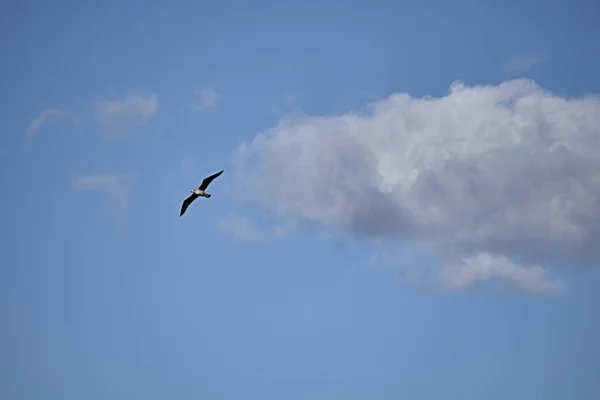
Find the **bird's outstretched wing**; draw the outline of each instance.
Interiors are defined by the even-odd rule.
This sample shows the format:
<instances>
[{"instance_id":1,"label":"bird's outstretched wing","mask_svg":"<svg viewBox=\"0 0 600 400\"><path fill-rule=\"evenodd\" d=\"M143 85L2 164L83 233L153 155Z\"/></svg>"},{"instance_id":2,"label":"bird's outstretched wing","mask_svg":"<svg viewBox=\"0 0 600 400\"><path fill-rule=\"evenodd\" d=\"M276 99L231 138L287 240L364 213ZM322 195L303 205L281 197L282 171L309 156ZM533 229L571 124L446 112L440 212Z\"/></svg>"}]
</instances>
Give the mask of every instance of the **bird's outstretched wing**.
<instances>
[{"instance_id":1,"label":"bird's outstretched wing","mask_svg":"<svg viewBox=\"0 0 600 400\"><path fill-rule=\"evenodd\" d=\"M222 174L224 170L221 170L221 171L210 176L204 179L199 188L201 190L205 190L214 179Z\"/></svg>"},{"instance_id":2,"label":"bird's outstretched wing","mask_svg":"<svg viewBox=\"0 0 600 400\"><path fill-rule=\"evenodd\" d=\"M185 199L182 205L180 213L180 217L184 214L191 203L199 196L194 193L192 193L189 197Z\"/></svg>"}]
</instances>

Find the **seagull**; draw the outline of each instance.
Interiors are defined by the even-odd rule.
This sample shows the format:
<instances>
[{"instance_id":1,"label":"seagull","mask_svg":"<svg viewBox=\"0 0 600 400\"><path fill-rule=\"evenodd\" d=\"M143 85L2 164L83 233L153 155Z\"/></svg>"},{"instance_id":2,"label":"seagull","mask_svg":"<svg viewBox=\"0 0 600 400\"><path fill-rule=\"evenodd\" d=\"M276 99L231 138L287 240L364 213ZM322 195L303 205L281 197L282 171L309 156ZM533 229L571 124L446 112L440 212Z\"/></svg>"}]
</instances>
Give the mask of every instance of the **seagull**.
<instances>
[{"instance_id":1,"label":"seagull","mask_svg":"<svg viewBox=\"0 0 600 400\"><path fill-rule=\"evenodd\" d=\"M184 214L189 206L195 199L199 197L203 197L210 198L212 194L205 192L210 183L216 178L222 174L224 170L223 170L210 176L204 179L199 187L195 189L191 190L191 195L187 198L183 202L180 213L180 218Z\"/></svg>"}]
</instances>

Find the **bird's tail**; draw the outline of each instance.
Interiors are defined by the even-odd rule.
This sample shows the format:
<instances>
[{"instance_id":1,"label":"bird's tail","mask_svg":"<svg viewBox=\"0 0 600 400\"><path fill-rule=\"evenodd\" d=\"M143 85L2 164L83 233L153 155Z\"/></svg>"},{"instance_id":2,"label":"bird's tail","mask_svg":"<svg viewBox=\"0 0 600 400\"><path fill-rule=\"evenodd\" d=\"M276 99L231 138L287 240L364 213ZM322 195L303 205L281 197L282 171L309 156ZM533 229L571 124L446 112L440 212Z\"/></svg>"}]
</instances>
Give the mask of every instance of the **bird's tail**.
<instances>
[{"instance_id":1,"label":"bird's tail","mask_svg":"<svg viewBox=\"0 0 600 400\"><path fill-rule=\"evenodd\" d=\"M212 197L211 196L211 194L205 193L205 197L208 198Z\"/></svg>"}]
</instances>

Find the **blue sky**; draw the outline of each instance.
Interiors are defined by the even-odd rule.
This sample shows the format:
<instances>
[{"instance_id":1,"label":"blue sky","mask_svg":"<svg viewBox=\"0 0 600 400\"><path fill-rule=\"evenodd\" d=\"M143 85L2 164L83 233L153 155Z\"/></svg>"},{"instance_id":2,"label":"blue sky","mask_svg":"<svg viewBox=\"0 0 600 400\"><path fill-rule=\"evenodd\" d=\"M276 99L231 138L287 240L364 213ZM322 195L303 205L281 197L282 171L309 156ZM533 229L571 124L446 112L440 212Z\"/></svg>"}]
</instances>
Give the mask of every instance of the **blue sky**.
<instances>
[{"instance_id":1,"label":"blue sky","mask_svg":"<svg viewBox=\"0 0 600 400\"><path fill-rule=\"evenodd\" d=\"M0 145L2 261L0 266L0 399L335 399L600 399L600 335L598 254L600 121L599 80L600 7L593 1L439 1L218 2L159 1L27 1L7 5L0 18L1 73ZM179 218L180 203L205 176L222 169L226 172L210 185L211 200L199 199Z\"/></svg>"}]
</instances>

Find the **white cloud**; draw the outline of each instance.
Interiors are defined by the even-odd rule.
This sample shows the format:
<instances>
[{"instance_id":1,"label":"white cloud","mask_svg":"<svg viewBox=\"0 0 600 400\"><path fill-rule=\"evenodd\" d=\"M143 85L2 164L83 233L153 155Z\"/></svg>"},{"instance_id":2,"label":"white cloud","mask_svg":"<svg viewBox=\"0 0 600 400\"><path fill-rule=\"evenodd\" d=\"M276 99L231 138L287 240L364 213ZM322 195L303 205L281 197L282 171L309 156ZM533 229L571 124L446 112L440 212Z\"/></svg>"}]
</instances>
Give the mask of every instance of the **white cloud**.
<instances>
[{"instance_id":1,"label":"white cloud","mask_svg":"<svg viewBox=\"0 0 600 400\"><path fill-rule=\"evenodd\" d=\"M538 265L519 266L504 256L499 256L484 252L473 256L464 257L458 265L451 265L443 268L439 274L440 281L448 288L461 289L471 286L478 282L484 282L494 280L499 280L512 285L525 291L545 295L556 295L564 293L566 289L564 283L559 280L550 278L545 269Z\"/></svg>"},{"instance_id":2,"label":"white cloud","mask_svg":"<svg viewBox=\"0 0 600 400\"><path fill-rule=\"evenodd\" d=\"M194 90L194 94L196 95L196 101L194 106L196 109L200 109L211 108L216 106L221 97L219 93L211 89L203 89L201 90Z\"/></svg>"},{"instance_id":3,"label":"white cloud","mask_svg":"<svg viewBox=\"0 0 600 400\"><path fill-rule=\"evenodd\" d=\"M49 108L44 110L30 122L27 131L27 135L32 135L38 131L48 120L56 118L64 117L69 115L69 112L58 108Z\"/></svg>"},{"instance_id":4,"label":"white cloud","mask_svg":"<svg viewBox=\"0 0 600 400\"><path fill-rule=\"evenodd\" d=\"M135 175L128 173L123 174L94 174L90 175L72 174L69 179L69 185L73 190L82 191L91 191L101 193L107 196L113 213L121 227L125 221L128 199L128 193L131 186L135 180Z\"/></svg>"},{"instance_id":5,"label":"white cloud","mask_svg":"<svg viewBox=\"0 0 600 400\"><path fill-rule=\"evenodd\" d=\"M537 56L525 56L523 57L519 57L507 60L503 65L502 68L505 72L510 73L516 73L523 72L527 71L536 65L542 63L544 60L544 58Z\"/></svg>"},{"instance_id":6,"label":"white cloud","mask_svg":"<svg viewBox=\"0 0 600 400\"><path fill-rule=\"evenodd\" d=\"M154 94L145 96L138 94L130 94L120 100L104 101L97 104L95 108L96 114L96 118L103 124L115 129L120 129L125 124L141 124L145 122L155 115L158 110L159 106L157 95Z\"/></svg>"},{"instance_id":7,"label":"white cloud","mask_svg":"<svg viewBox=\"0 0 600 400\"><path fill-rule=\"evenodd\" d=\"M232 235L237 241L250 243L253 242L262 242L265 238L263 233L249 218L233 214L221 220L218 227L221 232Z\"/></svg>"},{"instance_id":8,"label":"white cloud","mask_svg":"<svg viewBox=\"0 0 600 400\"><path fill-rule=\"evenodd\" d=\"M248 199L268 207L277 215L289 216L345 231L358 236L424 243L446 257L446 266L458 259L480 260L479 254L494 254L493 275L530 290L534 283L522 284L524 279L543 281L543 275L530 272L539 270L497 260L520 258L525 264L550 265L566 258L600 262L600 98L566 98L554 95L529 80L511 80L496 86L466 86L459 82L452 84L448 95L440 98L414 98L401 92L369 106L369 113L335 116L304 116L284 119L274 128L239 147L236 153L239 183L253 193ZM481 277L482 269L470 261L471 274ZM513 278L521 273L528 278Z\"/></svg>"}]
</instances>

